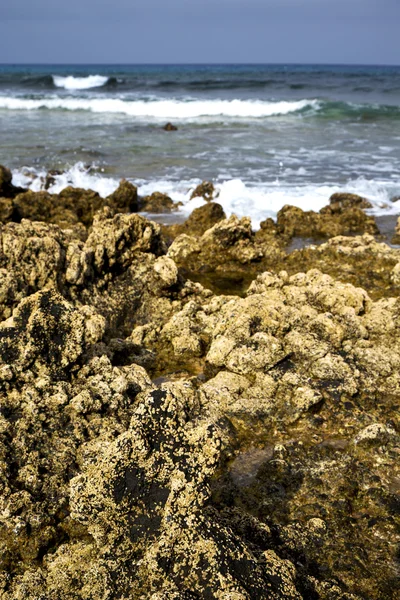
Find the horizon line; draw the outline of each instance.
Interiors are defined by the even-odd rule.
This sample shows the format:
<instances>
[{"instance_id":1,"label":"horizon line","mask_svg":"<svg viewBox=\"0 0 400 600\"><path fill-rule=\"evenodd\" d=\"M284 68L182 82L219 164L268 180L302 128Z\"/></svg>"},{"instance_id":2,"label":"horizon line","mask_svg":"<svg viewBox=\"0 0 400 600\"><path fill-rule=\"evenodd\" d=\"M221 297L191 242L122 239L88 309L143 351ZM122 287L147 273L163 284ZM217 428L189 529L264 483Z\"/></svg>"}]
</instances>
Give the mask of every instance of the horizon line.
<instances>
[{"instance_id":1,"label":"horizon line","mask_svg":"<svg viewBox=\"0 0 400 600\"><path fill-rule=\"evenodd\" d=\"M1 62L0 66L238 66L236 65L245 66L326 66L359 67L400 67L399 63L345 63L341 62L337 63L331 62L290 62L286 61L278 62L155 62L151 62L83 62L5 62Z\"/></svg>"}]
</instances>

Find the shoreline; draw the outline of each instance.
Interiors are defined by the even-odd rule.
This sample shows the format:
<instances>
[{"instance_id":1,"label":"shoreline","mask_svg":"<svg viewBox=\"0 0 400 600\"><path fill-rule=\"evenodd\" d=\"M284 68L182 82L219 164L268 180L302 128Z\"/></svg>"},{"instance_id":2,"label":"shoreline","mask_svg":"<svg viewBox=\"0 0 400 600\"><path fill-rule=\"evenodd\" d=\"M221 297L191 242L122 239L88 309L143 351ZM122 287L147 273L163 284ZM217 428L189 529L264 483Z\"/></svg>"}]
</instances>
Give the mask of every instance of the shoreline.
<instances>
[{"instance_id":1,"label":"shoreline","mask_svg":"<svg viewBox=\"0 0 400 600\"><path fill-rule=\"evenodd\" d=\"M335 194L319 213L286 206L254 232L249 218L227 217L207 181L194 191L207 201L183 222L163 224L148 219L138 211L177 209L166 193L139 198L135 186L125 181L105 199L91 191L67 187L59 195L21 190L11 184L11 172L0 166L0 567L0 591L4 600L33 600L39 597L90 600L113 597L183 600L191 598L306 600L395 600L398 581L396 547L400 484L399 453L400 345L400 246L395 244L396 216L372 218L368 199L352 194Z\"/></svg>"}]
</instances>

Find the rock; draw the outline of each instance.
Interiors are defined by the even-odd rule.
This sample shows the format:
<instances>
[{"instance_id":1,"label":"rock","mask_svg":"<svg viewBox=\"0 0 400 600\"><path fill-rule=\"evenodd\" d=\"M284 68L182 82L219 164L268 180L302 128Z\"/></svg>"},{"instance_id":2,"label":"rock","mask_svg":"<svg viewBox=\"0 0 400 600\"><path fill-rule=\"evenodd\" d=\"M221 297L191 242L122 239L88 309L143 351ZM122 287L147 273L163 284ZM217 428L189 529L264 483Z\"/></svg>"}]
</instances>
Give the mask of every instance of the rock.
<instances>
[{"instance_id":1,"label":"rock","mask_svg":"<svg viewBox=\"0 0 400 600\"><path fill-rule=\"evenodd\" d=\"M8 198L1 198L0 196L0 222L5 223L11 220L12 220L14 210L14 206L12 200Z\"/></svg>"},{"instance_id":2,"label":"rock","mask_svg":"<svg viewBox=\"0 0 400 600\"><path fill-rule=\"evenodd\" d=\"M171 123L169 122L162 128L166 131L176 131L178 128L174 125Z\"/></svg>"},{"instance_id":3,"label":"rock","mask_svg":"<svg viewBox=\"0 0 400 600\"><path fill-rule=\"evenodd\" d=\"M0 268L4 269L3 290L3 303L0 309L4 317L9 316L11 310L26 296L46 287L56 287L62 267L64 258L64 249L67 244L67 239L57 226L36 222L22 221L22 224L10 223L0 228Z\"/></svg>"},{"instance_id":4,"label":"rock","mask_svg":"<svg viewBox=\"0 0 400 600\"><path fill-rule=\"evenodd\" d=\"M137 191L137 187L128 181L124 179L120 182L118 189L106 198L107 205L117 212L138 212L139 208Z\"/></svg>"},{"instance_id":5,"label":"rock","mask_svg":"<svg viewBox=\"0 0 400 600\"><path fill-rule=\"evenodd\" d=\"M10 170L4 166L0 165L0 198L14 198L18 194L26 190L25 189L12 185L12 174Z\"/></svg>"},{"instance_id":6,"label":"rock","mask_svg":"<svg viewBox=\"0 0 400 600\"><path fill-rule=\"evenodd\" d=\"M375 234L380 233L373 217L366 215L359 205L354 201L354 207L351 203L346 194L346 200L337 200L327 207L321 209L320 214L313 211L303 211L299 208L286 205L278 212L277 219L277 228L279 233L290 238L295 236L302 237L316 238L321 237L330 237L352 233L366 233Z\"/></svg>"},{"instance_id":7,"label":"rock","mask_svg":"<svg viewBox=\"0 0 400 600\"><path fill-rule=\"evenodd\" d=\"M160 226L136 214L115 214L115 207L101 206L83 238L75 228L23 219L0 226L0 596L6 600L35 600L39 598L199 598L299 600L305 598L353 600L395 598L398 495L398 409L400 382L400 305L397 297L399 250L377 242L372 236L334 237L326 243L286 253L284 247L289 238L270 220L255 235L249 219L223 218L207 226L212 215L223 210L208 203L198 231L182 230L167 250ZM238 278L226 294L215 293L184 277L189 269L221 282L229 273L248 282L238 295ZM57 211L45 195L42 218L82 221L70 202L56 196ZM87 223L97 197L89 194L81 205ZM321 218L298 216L305 226L321 227ZM128 201L132 188L121 184L121 211ZM288 211L284 230L296 226Z\"/></svg>"},{"instance_id":8,"label":"rock","mask_svg":"<svg viewBox=\"0 0 400 600\"><path fill-rule=\"evenodd\" d=\"M209 229L219 222L226 218L226 216L221 205L214 202L208 202L207 204L198 208L193 210L185 223L185 231L189 232L192 235L202 235Z\"/></svg>"},{"instance_id":9,"label":"rock","mask_svg":"<svg viewBox=\"0 0 400 600\"><path fill-rule=\"evenodd\" d=\"M136 253L141 252L151 252L158 255L164 252L164 248L160 233L160 226L135 214L118 214L114 216L107 209L96 215L91 232L85 244L85 251L93 252L95 268L99 273L117 268L127 268Z\"/></svg>"},{"instance_id":10,"label":"rock","mask_svg":"<svg viewBox=\"0 0 400 600\"><path fill-rule=\"evenodd\" d=\"M74 364L83 353L87 344L96 342L101 338L104 332L104 319L93 312L89 307L85 307L80 311L74 311L61 295L52 290L39 292L30 296L22 301L14 311L12 319L7 321L7 325L0 328L0 360L5 364L12 363L12 369L14 374L21 370L31 369L38 370L43 375L43 369L48 369L52 375L57 378L61 376L62 371Z\"/></svg>"},{"instance_id":11,"label":"rock","mask_svg":"<svg viewBox=\"0 0 400 600\"><path fill-rule=\"evenodd\" d=\"M321 210L321 214L328 213L340 213L344 211L349 208L355 208L365 209L372 208L372 204L365 198L355 194L343 192L333 193L330 199L330 204L326 207Z\"/></svg>"},{"instance_id":12,"label":"rock","mask_svg":"<svg viewBox=\"0 0 400 600\"><path fill-rule=\"evenodd\" d=\"M172 243L177 237L182 235L201 236L208 229L226 217L221 205L213 202L208 202L208 203L196 209L194 209L185 222L176 224L163 226L162 229L163 235L168 243Z\"/></svg>"},{"instance_id":13,"label":"rock","mask_svg":"<svg viewBox=\"0 0 400 600\"><path fill-rule=\"evenodd\" d=\"M92 224L94 214L103 206L104 201L97 193L90 190L85 190L77 188L68 187L61 191L59 195L51 194L45 191L37 192L28 191L15 197L14 204L17 220L25 219L29 219L33 221L43 221L60 225L63 228L68 228L75 225L80 222L86 227Z\"/></svg>"},{"instance_id":14,"label":"rock","mask_svg":"<svg viewBox=\"0 0 400 600\"><path fill-rule=\"evenodd\" d=\"M377 446L386 445L391 439L395 442L396 438L399 443L400 439L395 430L391 425L387 426L383 424L379 423L375 423L368 426L362 430L356 435L354 439L354 443L360 445L379 445Z\"/></svg>"},{"instance_id":15,"label":"rock","mask_svg":"<svg viewBox=\"0 0 400 600\"><path fill-rule=\"evenodd\" d=\"M223 269L229 270L242 265L246 265L254 261L259 261L262 256L262 250L254 244L254 235L252 231L250 219L246 218L239 219L234 215L228 219L218 220L214 226L206 230L202 236L197 240L200 248L200 253L188 256L183 264L189 271L194 272L199 269L199 265L206 266L208 270ZM180 260L183 255L175 250L176 246L173 245L172 252L180 265ZM212 203L208 203L206 207L212 207ZM217 209L212 209L213 213ZM194 249L196 245L192 243ZM207 212L211 212L210 208Z\"/></svg>"},{"instance_id":16,"label":"rock","mask_svg":"<svg viewBox=\"0 0 400 600\"><path fill-rule=\"evenodd\" d=\"M158 192L155 192L150 195L140 198L140 210L151 213L169 213L175 210L177 210L181 203L176 203L166 194Z\"/></svg>"},{"instance_id":17,"label":"rock","mask_svg":"<svg viewBox=\"0 0 400 600\"><path fill-rule=\"evenodd\" d=\"M62 204L63 209L71 210L83 224L87 227L91 225L93 220L94 214L104 205L104 201L97 192L90 190L86 190L78 188L66 187L68 188L63 189L58 196L60 204Z\"/></svg>"},{"instance_id":18,"label":"rock","mask_svg":"<svg viewBox=\"0 0 400 600\"><path fill-rule=\"evenodd\" d=\"M44 183L44 189L47 190L56 183L56 177L62 174L62 171L61 171L54 169L53 170L49 170L46 175Z\"/></svg>"},{"instance_id":19,"label":"rock","mask_svg":"<svg viewBox=\"0 0 400 600\"><path fill-rule=\"evenodd\" d=\"M48 221L51 219L57 201L55 196L44 191L36 192L29 190L16 196L14 203L18 222L23 219L28 219L32 221ZM75 217L74 222L78 221Z\"/></svg>"},{"instance_id":20,"label":"rock","mask_svg":"<svg viewBox=\"0 0 400 600\"><path fill-rule=\"evenodd\" d=\"M181 264L194 254L199 254L201 250L200 246L196 238L185 234L181 234L176 237L174 241L171 245L168 250L168 256L178 263Z\"/></svg>"},{"instance_id":21,"label":"rock","mask_svg":"<svg viewBox=\"0 0 400 600\"><path fill-rule=\"evenodd\" d=\"M202 197L208 202L214 199L219 194L217 194L213 183L209 181L204 181L196 187L191 194L190 199L197 197Z\"/></svg>"},{"instance_id":22,"label":"rock","mask_svg":"<svg viewBox=\"0 0 400 600\"><path fill-rule=\"evenodd\" d=\"M170 287L176 284L178 280L178 270L174 261L170 258L166 256L162 256L157 258L154 264L154 269L159 276L163 283L166 287Z\"/></svg>"},{"instance_id":23,"label":"rock","mask_svg":"<svg viewBox=\"0 0 400 600\"><path fill-rule=\"evenodd\" d=\"M392 238L391 242L396 245L400 245L400 217L398 217L397 220L395 230L395 232Z\"/></svg>"},{"instance_id":24,"label":"rock","mask_svg":"<svg viewBox=\"0 0 400 600\"><path fill-rule=\"evenodd\" d=\"M91 356L89 350L104 334L104 321L90 309L75 309L54 291L37 293L21 303L14 315L13 322L1 328L1 360L8 360L13 353L13 362L2 382L4 392L0 422L2 438L1 473L0 523L1 573L8 574L6 589L1 581L4 600L31 599L46 594L55 597L87 597L120 596L128 587L147 597L156 590L162 594L178 593L182 588L211 597L228 597L231 592L264 598L299 598L295 583L296 569L290 561L266 555L260 564L247 544L215 513L204 508L210 496L209 481L217 468L226 441L224 431L210 418L201 415L198 395L191 383L177 383L155 388L141 368L134 365L120 369L113 367L106 356ZM12 471L5 458L9 452L13 457ZM44 558L39 569L36 565L39 557ZM13 569L18 562L18 575Z\"/></svg>"},{"instance_id":25,"label":"rock","mask_svg":"<svg viewBox=\"0 0 400 600\"><path fill-rule=\"evenodd\" d=\"M296 250L288 255L282 266L291 273L316 268L341 280L355 285L364 287L374 298L378 298L396 293L393 287L398 285L394 272L394 268L400 260L400 251L391 247L384 243L377 242L371 235L366 234L362 236L351 237L337 236L318 246L309 246L300 250Z\"/></svg>"}]
</instances>

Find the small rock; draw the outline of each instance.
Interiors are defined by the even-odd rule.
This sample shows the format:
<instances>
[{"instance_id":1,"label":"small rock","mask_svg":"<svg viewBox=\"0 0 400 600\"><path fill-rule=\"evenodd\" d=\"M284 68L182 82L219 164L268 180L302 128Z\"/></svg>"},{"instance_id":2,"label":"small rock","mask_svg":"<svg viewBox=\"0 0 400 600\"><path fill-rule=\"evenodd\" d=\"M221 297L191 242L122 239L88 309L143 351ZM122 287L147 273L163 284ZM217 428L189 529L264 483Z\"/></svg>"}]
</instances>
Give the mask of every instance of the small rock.
<instances>
[{"instance_id":1,"label":"small rock","mask_svg":"<svg viewBox=\"0 0 400 600\"><path fill-rule=\"evenodd\" d=\"M176 131L178 128L174 125L171 123L169 122L162 128L166 131Z\"/></svg>"},{"instance_id":2,"label":"small rock","mask_svg":"<svg viewBox=\"0 0 400 600\"><path fill-rule=\"evenodd\" d=\"M203 197L207 201L211 201L217 194L213 183L209 181L204 181L196 187L191 194L190 199L197 197Z\"/></svg>"},{"instance_id":3,"label":"small rock","mask_svg":"<svg viewBox=\"0 0 400 600\"><path fill-rule=\"evenodd\" d=\"M176 203L166 194L159 192L155 192L150 195L141 198L140 203L140 210L145 211L151 213L169 213L174 210L177 210L181 203Z\"/></svg>"}]
</instances>

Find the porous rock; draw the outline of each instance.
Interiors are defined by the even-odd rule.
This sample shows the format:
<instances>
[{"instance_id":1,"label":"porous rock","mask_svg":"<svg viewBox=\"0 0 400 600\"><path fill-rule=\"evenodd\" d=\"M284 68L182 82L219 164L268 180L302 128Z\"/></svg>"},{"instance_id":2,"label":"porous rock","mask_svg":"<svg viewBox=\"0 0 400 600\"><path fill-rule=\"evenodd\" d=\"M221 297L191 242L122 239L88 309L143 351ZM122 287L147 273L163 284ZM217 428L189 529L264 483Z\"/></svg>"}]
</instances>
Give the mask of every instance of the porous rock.
<instances>
[{"instance_id":1,"label":"porous rock","mask_svg":"<svg viewBox=\"0 0 400 600\"><path fill-rule=\"evenodd\" d=\"M200 235L179 235L167 252L159 226L138 215L118 214L106 207L95 215L88 235L81 239L72 228L24 220L2 226L0 249L0 301L3 321L0 325L0 595L6 600L123 598L285 599L392 600L396 589L396 519L399 489L397 412L400 385L399 302L389 294L396 289L399 251L368 237L335 237L328 243L285 254L275 224L267 222L262 236L253 233L249 219L219 220ZM255 279L244 296L217 295L182 277L182 265L207 266L221 277L230 268L253 276L269 262L272 268Z\"/></svg>"},{"instance_id":2,"label":"porous rock","mask_svg":"<svg viewBox=\"0 0 400 600\"><path fill-rule=\"evenodd\" d=\"M324 208L318 213L311 211L304 211L297 207L285 205L278 213L277 218L277 228L279 233L290 238L295 237L315 238L324 237L332 237L340 235L359 233L364 233L375 234L380 233L373 217L365 214L361 207L363 203L359 203L347 205L344 201L337 201Z\"/></svg>"}]
</instances>

